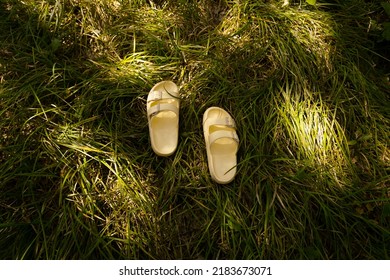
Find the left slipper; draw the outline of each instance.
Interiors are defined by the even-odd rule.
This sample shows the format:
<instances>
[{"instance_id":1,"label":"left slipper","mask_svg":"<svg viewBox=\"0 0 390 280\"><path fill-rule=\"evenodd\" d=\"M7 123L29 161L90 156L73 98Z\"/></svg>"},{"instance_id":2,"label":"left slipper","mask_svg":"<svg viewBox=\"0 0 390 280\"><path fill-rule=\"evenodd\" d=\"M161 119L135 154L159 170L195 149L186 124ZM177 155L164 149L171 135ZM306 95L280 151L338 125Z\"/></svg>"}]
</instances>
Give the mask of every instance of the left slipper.
<instances>
[{"instance_id":1,"label":"left slipper","mask_svg":"<svg viewBox=\"0 0 390 280\"><path fill-rule=\"evenodd\" d=\"M177 147L178 141L179 119L179 104L180 106L179 90L176 84L170 81L163 81L156 84L151 90L148 95L147 102L147 112L151 145L154 152L160 156L168 156L174 153Z\"/></svg>"}]
</instances>

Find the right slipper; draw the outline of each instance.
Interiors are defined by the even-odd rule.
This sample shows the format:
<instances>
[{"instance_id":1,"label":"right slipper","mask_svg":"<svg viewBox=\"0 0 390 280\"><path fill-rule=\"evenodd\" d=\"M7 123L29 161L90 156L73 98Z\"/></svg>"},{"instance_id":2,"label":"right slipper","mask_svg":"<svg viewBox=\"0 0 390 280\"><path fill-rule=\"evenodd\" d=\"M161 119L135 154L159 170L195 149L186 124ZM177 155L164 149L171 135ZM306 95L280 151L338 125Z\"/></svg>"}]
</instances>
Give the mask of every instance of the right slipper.
<instances>
[{"instance_id":1,"label":"right slipper","mask_svg":"<svg viewBox=\"0 0 390 280\"><path fill-rule=\"evenodd\" d=\"M179 107L180 101L179 94L179 90L176 84L170 81L163 81L156 84L149 93L147 99L147 112L151 145L154 152L160 156L168 156L174 153L177 147L178 141L179 119Z\"/></svg>"},{"instance_id":2,"label":"right slipper","mask_svg":"<svg viewBox=\"0 0 390 280\"><path fill-rule=\"evenodd\" d=\"M203 129L207 153L208 163L210 174L214 181L221 184L226 184L230 182L234 179L236 172L237 158L236 154L238 150L239 140L237 135L235 122L228 112L218 107L209 107L203 115Z\"/></svg>"}]
</instances>

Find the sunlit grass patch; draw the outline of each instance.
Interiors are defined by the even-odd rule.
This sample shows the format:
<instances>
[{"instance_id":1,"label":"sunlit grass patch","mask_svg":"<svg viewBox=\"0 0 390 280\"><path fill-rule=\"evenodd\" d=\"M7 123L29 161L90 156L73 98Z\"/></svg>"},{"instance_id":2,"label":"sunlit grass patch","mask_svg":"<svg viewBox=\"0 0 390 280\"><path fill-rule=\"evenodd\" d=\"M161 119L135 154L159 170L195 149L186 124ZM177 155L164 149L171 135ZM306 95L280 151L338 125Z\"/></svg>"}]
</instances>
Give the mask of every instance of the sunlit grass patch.
<instances>
[{"instance_id":1,"label":"sunlit grass patch","mask_svg":"<svg viewBox=\"0 0 390 280\"><path fill-rule=\"evenodd\" d=\"M309 98L303 100L295 99L291 91L297 90L295 87L283 89L280 94L283 96L280 101L282 103L275 105L278 109L279 119L278 123L279 127L275 132L275 137L280 137L284 138L287 144L283 149L288 156L298 161L302 161L306 167L310 167L320 174L324 172L331 176L342 178L347 171L350 170L348 158L349 156L349 148L344 131L336 119L336 112L333 112L325 106L321 100L315 101ZM304 96L310 96L310 93L302 94ZM324 179L329 181L329 177ZM351 183L347 181L343 184ZM337 179L334 183L338 183Z\"/></svg>"}]
</instances>

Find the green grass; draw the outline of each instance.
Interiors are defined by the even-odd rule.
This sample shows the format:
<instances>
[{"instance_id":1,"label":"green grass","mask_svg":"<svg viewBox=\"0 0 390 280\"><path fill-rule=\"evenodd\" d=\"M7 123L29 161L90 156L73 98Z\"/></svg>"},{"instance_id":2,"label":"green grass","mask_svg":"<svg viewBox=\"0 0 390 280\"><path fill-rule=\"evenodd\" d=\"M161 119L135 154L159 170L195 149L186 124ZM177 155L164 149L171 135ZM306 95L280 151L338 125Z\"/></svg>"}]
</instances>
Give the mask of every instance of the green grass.
<instances>
[{"instance_id":1,"label":"green grass","mask_svg":"<svg viewBox=\"0 0 390 280\"><path fill-rule=\"evenodd\" d=\"M381 37L385 13L378 1L318 1L315 7L301 1L213 0L143 1L66 0L60 1L0 1L0 259L390 259L390 178L389 61L386 42ZM234 181L225 187L214 183L209 176L201 122L204 111L211 106L222 106L236 119L240 141L238 172ZM157 157L150 147L146 111L146 95L154 84L165 79L172 80L180 86L181 100L179 145L176 153L168 158Z\"/></svg>"}]
</instances>

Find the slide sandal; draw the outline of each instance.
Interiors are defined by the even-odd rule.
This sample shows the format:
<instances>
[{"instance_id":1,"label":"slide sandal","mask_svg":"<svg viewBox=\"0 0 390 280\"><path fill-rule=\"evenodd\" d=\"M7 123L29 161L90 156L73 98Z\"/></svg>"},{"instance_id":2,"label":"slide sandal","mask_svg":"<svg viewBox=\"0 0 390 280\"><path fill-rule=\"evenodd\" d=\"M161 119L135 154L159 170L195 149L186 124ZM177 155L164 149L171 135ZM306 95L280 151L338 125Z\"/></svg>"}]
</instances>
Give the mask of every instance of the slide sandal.
<instances>
[{"instance_id":1,"label":"slide sandal","mask_svg":"<svg viewBox=\"0 0 390 280\"><path fill-rule=\"evenodd\" d=\"M209 107L203 115L203 129L207 153L208 163L210 174L214 181L221 184L226 184L230 182L234 179L236 172L237 158L236 154L238 150L239 140L237 135L235 122L228 112L218 107Z\"/></svg>"},{"instance_id":2,"label":"slide sandal","mask_svg":"<svg viewBox=\"0 0 390 280\"><path fill-rule=\"evenodd\" d=\"M179 105L180 103L179 90L176 84L170 81L163 81L156 84L150 91L147 98L147 112L151 145L154 152L160 156L168 156L174 153L177 147L178 141L179 119Z\"/></svg>"}]
</instances>

